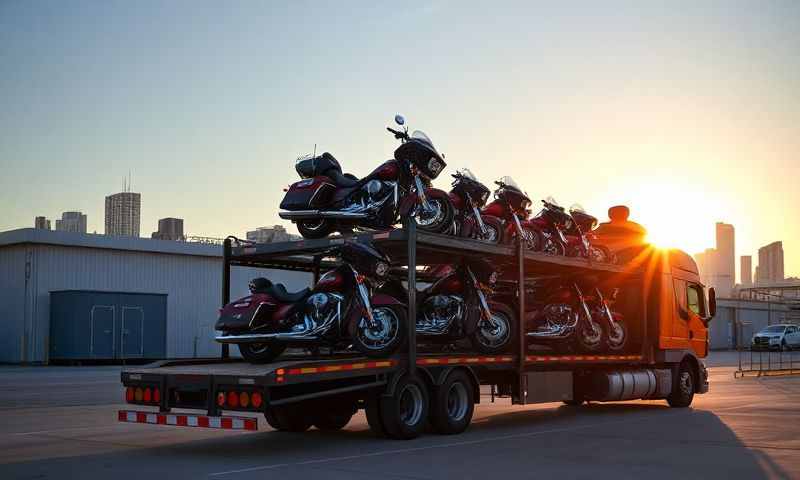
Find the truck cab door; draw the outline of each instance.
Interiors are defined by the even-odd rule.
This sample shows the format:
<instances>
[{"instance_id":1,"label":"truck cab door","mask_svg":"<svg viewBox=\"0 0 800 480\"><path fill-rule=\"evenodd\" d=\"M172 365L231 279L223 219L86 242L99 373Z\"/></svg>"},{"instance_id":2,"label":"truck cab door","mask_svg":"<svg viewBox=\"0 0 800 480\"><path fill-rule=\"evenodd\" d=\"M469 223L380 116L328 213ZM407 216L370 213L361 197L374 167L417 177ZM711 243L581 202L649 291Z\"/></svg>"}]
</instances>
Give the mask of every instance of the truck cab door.
<instances>
[{"instance_id":1,"label":"truck cab door","mask_svg":"<svg viewBox=\"0 0 800 480\"><path fill-rule=\"evenodd\" d=\"M689 343L691 347L699 357L706 357L708 348L708 330L704 318L706 318L706 312L705 299L702 287L700 285L689 282L686 287L687 302L686 300L688 317L687 326Z\"/></svg>"}]
</instances>

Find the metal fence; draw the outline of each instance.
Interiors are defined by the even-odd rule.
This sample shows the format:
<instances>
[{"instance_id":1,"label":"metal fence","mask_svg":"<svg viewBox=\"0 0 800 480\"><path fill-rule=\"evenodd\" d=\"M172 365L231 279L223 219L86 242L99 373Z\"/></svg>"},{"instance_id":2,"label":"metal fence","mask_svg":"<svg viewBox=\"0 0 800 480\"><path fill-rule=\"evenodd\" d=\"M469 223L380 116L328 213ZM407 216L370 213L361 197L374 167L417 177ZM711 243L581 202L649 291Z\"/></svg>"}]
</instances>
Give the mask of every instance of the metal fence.
<instances>
[{"instance_id":1,"label":"metal fence","mask_svg":"<svg viewBox=\"0 0 800 480\"><path fill-rule=\"evenodd\" d=\"M750 349L744 349L740 348L738 351L738 369L733 375L738 378L750 375L760 376L777 375L800 374L800 351L757 351Z\"/></svg>"}]
</instances>

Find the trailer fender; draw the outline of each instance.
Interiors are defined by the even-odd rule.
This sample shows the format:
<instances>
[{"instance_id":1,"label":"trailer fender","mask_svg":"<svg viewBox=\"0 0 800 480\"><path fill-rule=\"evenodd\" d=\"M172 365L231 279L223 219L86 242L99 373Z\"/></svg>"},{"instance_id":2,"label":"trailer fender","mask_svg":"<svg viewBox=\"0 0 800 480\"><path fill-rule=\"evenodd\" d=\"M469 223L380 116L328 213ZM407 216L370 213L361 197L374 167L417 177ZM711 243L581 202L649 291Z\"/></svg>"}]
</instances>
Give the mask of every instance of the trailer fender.
<instances>
[{"instance_id":1,"label":"trailer fender","mask_svg":"<svg viewBox=\"0 0 800 480\"><path fill-rule=\"evenodd\" d=\"M434 386L438 387L443 384L449 375L456 370L464 370L470 379L471 377L474 396L476 404L480 402L480 383L478 378L473 369L465 366L454 366L441 369L435 376Z\"/></svg>"}]
</instances>

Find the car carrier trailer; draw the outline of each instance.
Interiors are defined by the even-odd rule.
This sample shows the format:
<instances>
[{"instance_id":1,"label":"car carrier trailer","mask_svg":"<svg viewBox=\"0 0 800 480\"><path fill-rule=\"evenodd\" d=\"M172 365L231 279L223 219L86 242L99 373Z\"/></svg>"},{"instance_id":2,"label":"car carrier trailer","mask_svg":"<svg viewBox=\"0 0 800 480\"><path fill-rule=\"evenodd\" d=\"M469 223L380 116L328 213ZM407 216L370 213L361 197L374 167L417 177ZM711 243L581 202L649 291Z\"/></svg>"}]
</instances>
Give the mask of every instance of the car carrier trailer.
<instances>
[{"instance_id":1,"label":"car carrier trailer","mask_svg":"<svg viewBox=\"0 0 800 480\"><path fill-rule=\"evenodd\" d=\"M688 311L685 300L687 288L701 288L691 257L652 251L623 266L593 263L588 260L525 251L522 245L498 245L417 231L414 222L405 222L404 228L380 233L258 245L229 238L224 243L222 304L230 301L230 271L234 265L313 272L314 282L328 265L324 253L347 240L368 241L391 258L393 267L408 277L408 305L415 305L416 282L427 280L419 266L458 262L460 258L483 257L502 269L518 315L517 341L510 353L490 356L467 353L418 351L415 328L416 308L408 308L408 341L403 350L386 359L373 359L350 353L284 355L272 363L259 365L229 358L227 344L220 359L164 361L145 366L126 368L121 375L126 400L133 408L119 411L118 421L168 425L257 430L257 419L241 413L262 413L273 428L283 431L304 431L312 425L325 430L342 429L359 409L364 409L371 429L379 435L403 439L416 438L428 425L439 434L459 433L468 427L483 384L491 386L492 396L510 396L514 405L560 401L575 406L587 401L614 401L640 399L666 399L671 406L688 407L694 394L708 391L707 373L701 358L707 354L707 323L714 311L714 297L701 296L702 311ZM633 340L626 351L615 354L564 353L530 345L524 327L529 280L548 275L581 276L607 286L622 287L627 293L624 312ZM191 409L202 413L173 413L172 409Z\"/></svg>"}]
</instances>

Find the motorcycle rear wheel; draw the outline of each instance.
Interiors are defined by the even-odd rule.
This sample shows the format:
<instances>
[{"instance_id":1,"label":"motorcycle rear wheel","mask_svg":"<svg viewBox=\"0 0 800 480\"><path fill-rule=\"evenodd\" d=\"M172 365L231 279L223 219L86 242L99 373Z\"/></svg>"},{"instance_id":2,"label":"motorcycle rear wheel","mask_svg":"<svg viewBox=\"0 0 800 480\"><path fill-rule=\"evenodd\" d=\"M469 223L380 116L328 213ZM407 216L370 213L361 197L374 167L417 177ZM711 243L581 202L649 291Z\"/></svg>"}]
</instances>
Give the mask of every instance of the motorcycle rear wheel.
<instances>
[{"instance_id":1,"label":"motorcycle rear wheel","mask_svg":"<svg viewBox=\"0 0 800 480\"><path fill-rule=\"evenodd\" d=\"M297 222L297 228L302 237L308 239L315 239L324 238L334 231L335 225L330 219L316 219L314 220L303 220Z\"/></svg>"},{"instance_id":2,"label":"motorcycle rear wheel","mask_svg":"<svg viewBox=\"0 0 800 480\"><path fill-rule=\"evenodd\" d=\"M271 362L285 351L287 345L274 341L262 343L248 343L238 344L238 346L243 358L250 363L256 364L267 363Z\"/></svg>"}]
</instances>

